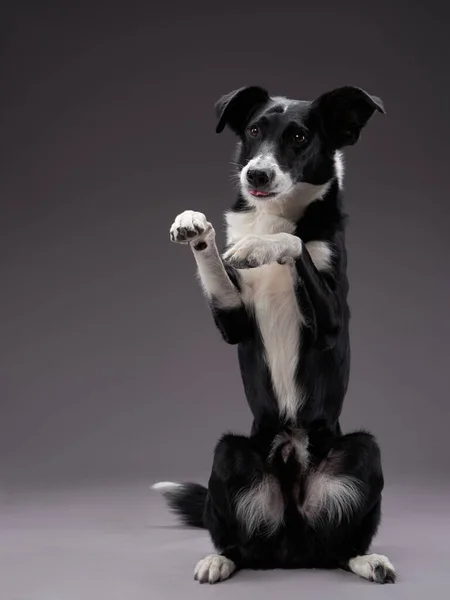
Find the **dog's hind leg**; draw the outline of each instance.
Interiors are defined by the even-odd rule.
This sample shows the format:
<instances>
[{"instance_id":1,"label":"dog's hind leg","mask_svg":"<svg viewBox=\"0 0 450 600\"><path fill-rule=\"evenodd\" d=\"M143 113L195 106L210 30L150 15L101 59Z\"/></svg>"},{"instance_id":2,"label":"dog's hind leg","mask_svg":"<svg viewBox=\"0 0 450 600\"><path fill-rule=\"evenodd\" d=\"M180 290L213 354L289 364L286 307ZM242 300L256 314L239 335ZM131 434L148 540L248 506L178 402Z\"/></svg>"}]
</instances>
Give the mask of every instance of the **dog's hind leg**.
<instances>
[{"instance_id":1,"label":"dog's hind leg","mask_svg":"<svg viewBox=\"0 0 450 600\"><path fill-rule=\"evenodd\" d=\"M225 341L231 344L237 344L243 339L249 330L250 324L249 317L241 297L239 289L239 276L237 270L229 266L225 266L217 248L214 229L203 213L187 210L177 216L170 230L170 238L174 242L190 245L194 255L201 284L210 306L215 322Z\"/></svg>"},{"instance_id":2,"label":"dog's hind leg","mask_svg":"<svg viewBox=\"0 0 450 600\"><path fill-rule=\"evenodd\" d=\"M201 582L213 583L226 579L236 570L247 566L246 550L275 533L283 522L284 512L283 496L278 482L275 477L266 470L264 458L257 449L251 438L228 434L220 440L215 449L213 465L208 488L208 496L205 511L205 523L208 528L214 545L219 553L215 555L210 555L198 562L195 572L195 578Z\"/></svg>"},{"instance_id":3,"label":"dog's hind leg","mask_svg":"<svg viewBox=\"0 0 450 600\"><path fill-rule=\"evenodd\" d=\"M384 483L381 465L379 448L373 436L365 432L357 432L339 437L334 442L326 457L311 473L308 479L304 500L300 510L315 531L325 540L324 547L328 546L331 560L343 568L371 581L379 583L394 583L396 578L396 571L387 557L375 554L366 554L377 531L381 516L381 495Z\"/></svg>"}]
</instances>

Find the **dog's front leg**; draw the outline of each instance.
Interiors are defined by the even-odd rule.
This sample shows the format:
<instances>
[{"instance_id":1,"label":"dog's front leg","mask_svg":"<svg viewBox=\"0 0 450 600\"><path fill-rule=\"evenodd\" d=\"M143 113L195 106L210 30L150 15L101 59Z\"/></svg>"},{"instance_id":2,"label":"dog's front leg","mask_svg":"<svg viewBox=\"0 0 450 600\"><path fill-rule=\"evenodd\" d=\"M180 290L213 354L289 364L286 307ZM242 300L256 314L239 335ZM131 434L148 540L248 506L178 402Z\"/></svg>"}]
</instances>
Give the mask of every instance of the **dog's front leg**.
<instances>
[{"instance_id":1,"label":"dog's front leg","mask_svg":"<svg viewBox=\"0 0 450 600\"><path fill-rule=\"evenodd\" d=\"M229 249L224 255L224 259L231 265L237 268L254 268L267 264L276 263L289 265L293 270L293 280L299 305L309 327L313 332L314 338L327 347L332 346L341 322L338 300L333 285L334 280L331 245L327 242L318 240L304 244L299 237L288 233L258 235L254 234L246 236Z\"/></svg>"},{"instance_id":2,"label":"dog's front leg","mask_svg":"<svg viewBox=\"0 0 450 600\"><path fill-rule=\"evenodd\" d=\"M316 341L325 349L333 347L341 329L343 321L343 313L344 307L341 302L340 291L337 287L334 268L337 269L337 261L333 266L331 246L328 242L319 241L306 244L301 254L294 262L295 268L298 278L297 295L303 295L308 297L310 305L313 309Z\"/></svg>"},{"instance_id":3,"label":"dog's front leg","mask_svg":"<svg viewBox=\"0 0 450 600\"><path fill-rule=\"evenodd\" d=\"M243 340L249 331L250 323L239 289L239 276L235 268L224 265L217 248L214 229L203 213L187 210L177 216L170 230L170 239L175 243L189 244L194 255L201 284L211 309L215 322L225 341L231 344L236 344Z\"/></svg>"}]
</instances>

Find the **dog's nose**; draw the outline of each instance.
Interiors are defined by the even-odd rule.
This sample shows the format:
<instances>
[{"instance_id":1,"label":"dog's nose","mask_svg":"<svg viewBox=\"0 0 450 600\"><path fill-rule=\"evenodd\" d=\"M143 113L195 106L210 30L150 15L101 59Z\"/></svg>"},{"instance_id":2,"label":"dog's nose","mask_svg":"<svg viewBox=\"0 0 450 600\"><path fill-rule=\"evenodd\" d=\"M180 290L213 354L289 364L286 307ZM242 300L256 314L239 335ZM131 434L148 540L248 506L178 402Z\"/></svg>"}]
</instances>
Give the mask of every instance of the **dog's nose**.
<instances>
[{"instance_id":1,"label":"dog's nose","mask_svg":"<svg viewBox=\"0 0 450 600\"><path fill-rule=\"evenodd\" d=\"M249 183L253 186L264 186L268 184L273 178L274 172L270 170L251 169L247 171L247 179Z\"/></svg>"}]
</instances>

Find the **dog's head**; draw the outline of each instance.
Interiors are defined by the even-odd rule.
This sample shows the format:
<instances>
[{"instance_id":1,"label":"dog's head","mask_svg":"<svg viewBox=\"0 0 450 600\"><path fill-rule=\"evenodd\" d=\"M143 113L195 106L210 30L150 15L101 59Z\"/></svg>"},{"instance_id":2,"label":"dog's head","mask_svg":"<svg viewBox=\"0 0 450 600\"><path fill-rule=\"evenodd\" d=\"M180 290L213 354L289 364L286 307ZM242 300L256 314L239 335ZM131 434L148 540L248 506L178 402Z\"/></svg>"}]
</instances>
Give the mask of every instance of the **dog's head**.
<instances>
[{"instance_id":1,"label":"dog's head","mask_svg":"<svg viewBox=\"0 0 450 600\"><path fill-rule=\"evenodd\" d=\"M382 101L359 88L348 86L339 88L324 94L312 102L287 99L280 97L270 97L267 91L261 87L251 86L234 91L220 98L215 107L218 120L216 131L220 134L227 125L239 138L237 161L242 196L251 204L289 196L306 187L324 185L336 176L336 154L342 148L356 143L363 129L375 111L385 113Z\"/></svg>"}]
</instances>

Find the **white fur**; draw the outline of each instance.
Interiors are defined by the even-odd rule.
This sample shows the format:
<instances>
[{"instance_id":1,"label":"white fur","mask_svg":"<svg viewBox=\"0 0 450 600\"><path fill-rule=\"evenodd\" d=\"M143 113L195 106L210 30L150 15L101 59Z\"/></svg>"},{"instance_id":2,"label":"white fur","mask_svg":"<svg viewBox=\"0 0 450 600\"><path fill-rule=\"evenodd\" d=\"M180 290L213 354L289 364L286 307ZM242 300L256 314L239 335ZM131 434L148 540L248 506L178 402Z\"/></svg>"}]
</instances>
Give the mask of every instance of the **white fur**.
<instances>
[{"instance_id":1,"label":"white fur","mask_svg":"<svg viewBox=\"0 0 450 600\"><path fill-rule=\"evenodd\" d=\"M277 233L275 234L250 234L241 239L224 254L223 258L232 265L239 266L239 263L246 262L250 264L254 267L278 262L283 263L288 262L289 259L296 259L301 255L302 249L302 241L297 237L289 233Z\"/></svg>"},{"instance_id":2,"label":"white fur","mask_svg":"<svg viewBox=\"0 0 450 600\"><path fill-rule=\"evenodd\" d=\"M247 201L255 210L244 212L228 211L225 216L227 228L227 244L232 245L245 236L251 234L267 234L284 232L293 234L295 230L295 224L301 217L306 207L313 202L322 198L326 193L331 185L331 181L321 185L314 185L302 182L295 184L287 191L273 198L265 199L259 199L252 196L247 192L247 186L242 184L242 191Z\"/></svg>"},{"instance_id":3,"label":"white fur","mask_svg":"<svg viewBox=\"0 0 450 600\"><path fill-rule=\"evenodd\" d=\"M348 566L351 571L357 575L368 580L372 581L376 580L375 573L375 568L381 565L388 570L392 571L395 578L396 572L392 564L386 556L377 554L371 554L369 555L357 556L349 560Z\"/></svg>"},{"instance_id":4,"label":"white fur","mask_svg":"<svg viewBox=\"0 0 450 600\"><path fill-rule=\"evenodd\" d=\"M309 443L307 434L303 431L296 431L291 434L284 432L276 435L272 443L269 455L269 460L272 460L276 452L281 445L285 445L282 451L282 457L285 463L293 450L296 458L303 469L307 467L309 463L309 458L308 445Z\"/></svg>"},{"instance_id":5,"label":"white fur","mask_svg":"<svg viewBox=\"0 0 450 600\"><path fill-rule=\"evenodd\" d=\"M288 216L279 215L275 212L271 212L269 205L265 209L243 212L228 211L225 216L227 228L227 244L230 246L235 244L248 235L258 235L273 234L283 232L294 234L295 228L295 222Z\"/></svg>"},{"instance_id":6,"label":"white fur","mask_svg":"<svg viewBox=\"0 0 450 600\"><path fill-rule=\"evenodd\" d=\"M172 241L177 243L186 244L204 239L208 234L212 228L212 226L207 220L204 214L200 212L191 210L185 210L176 217L170 229L170 236Z\"/></svg>"},{"instance_id":7,"label":"white fur","mask_svg":"<svg viewBox=\"0 0 450 600\"><path fill-rule=\"evenodd\" d=\"M221 308L234 308L241 305L242 301L238 292L228 276L217 248L215 238L215 231L203 213L187 210L177 216L170 230L171 239L178 243L190 243L197 265L198 274L203 289L208 299L214 299ZM207 246L203 249L196 249L195 245L203 241Z\"/></svg>"},{"instance_id":8,"label":"white fur","mask_svg":"<svg viewBox=\"0 0 450 600\"><path fill-rule=\"evenodd\" d=\"M239 519L250 535L256 531L261 526L268 536L274 533L283 521L284 513L284 506L283 497L278 482L271 475L265 475L262 480L254 484L248 489L242 490L238 495L236 501L236 512Z\"/></svg>"},{"instance_id":9,"label":"white fur","mask_svg":"<svg viewBox=\"0 0 450 600\"><path fill-rule=\"evenodd\" d=\"M343 153L340 151L336 151L334 159L336 176L338 183L339 188L342 189L343 185L345 170L345 166Z\"/></svg>"},{"instance_id":10,"label":"white fur","mask_svg":"<svg viewBox=\"0 0 450 600\"><path fill-rule=\"evenodd\" d=\"M208 241L208 247L203 250L197 250L191 245L197 265L198 275L203 289L207 297L214 300L220 308L229 309L235 308L241 306L242 302L239 292L231 281L225 269L214 239Z\"/></svg>"},{"instance_id":11,"label":"white fur","mask_svg":"<svg viewBox=\"0 0 450 600\"><path fill-rule=\"evenodd\" d=\"M239 258L255 254L256 259L267 264L257 268L240 270L243 285L242 294L238 292L226 273L215 242L215 231L202 213L186 211L177 217L171 229L171 237L179 243L191 243L201 283L207 297L212 298L223 308L241 307L242 301L255 315L264 341L265 355L281 414L288 418L294 418L304 399L296 381L296 374L300 343L300 331L303 320L298 304L294 287L296 274L291 266L278 264L275 260L299 256L302 246L301 240L288 234L294 234L295 224L310 202L320 199L326 192L330 183L319 186L301 183L294 186L288 193L269 200L254 202L255 210L244 212L227 212L226 217L228 246L235 246L234 252L240 251ZM318 242L308 242L307 247L313 262L318 270L328 270L331 266L332 251L327 243ZM195 250L195 243L204 240L208 248ZM181 226L186 231L195 233L195 237L188 237L180 232ZM277 242L271 247L270 241Z\"/></svg>"},{"instance_id":12,"label":"white fur","mask_svg":"<svg viewBox=\"0 0 450 600\"><path fill-rule=\"evenodd\" d=\"M318 271L326 271L330 270L332 266L332 262L333 252L329 243L322 241L311 241L306 243L306 247L311 257L313 263Z\"/></svg>"},{"instance_id":13,"label":"white fur","mask_svg":"<svg viewBox=\"0 0 450 600\"><path fill-rule=\"evenodd\" d=\"M350 476L336 475L319 471L311 474L308 480L304 503L301 510L308 520L311 522L324 519L331 522L339 523L345 518L349 518L360 504L361 500L361 483L357 479Z\"/></svg>"},{"instance_id":14,"label":"white fur","mask_svg":"<svg viewBox=\"0 0 450 600\"><path fill-rule=\"evenodd\" d=\"M288 418L294 418L303 401L302 392L296 382L296 373L300 342L300 331L303 320L298 304L293 284L296 276L291 266L274 263L257 268L240 270L241 278L243 283L242 296L245 305L254 311L263 339L266 357L273 385L281 413ZM241 259L246 252L254 251L251 245L255 244L254 252L258 252L257 244L279 234L293 234L296 224L288 218L258 207L255 211L243 212L228 212L226 215L228 243L234 245L224 256L230 256L237 252ZM307 247L313 262L318 270L330 269L332 253L329 245L324 242L308 242ZM284 252L295 256L301 246L300 239L291 237L299 242L295 242L289 250L284 246ZM261 254L265 252L261 243Z\"/></svg>"},{"instance_id":15,"label":"white fur","mask_svg":"<svg viewBox=\"0 0 450 600\"><path fill-rule=\"evenodd\" d=\"M282 96L274 96L273 99L274 104L283 106L284 112L289 108L289 106L293 105L298 104L298 101Z\"/></svg>"},{"instance_id":16,"label":"white fur","mask_svg":"<svg viewBox=\"0 0 450 600\"><path fill-rule=\"evenodd\" d=\"M297 222L309 204L316 200L320 200L326 193L331 185L331 181L321 185L315 185L304 182L293 183L289 175L280 170L273 181L278 182L278 187L274 190L277 196L269 198L260 197L256 197L250 194L248 190L248 186L243 174L250 164L251 160L242 171L240 175L241 191L248 204L256 208L263 213L284 216Z\"/></svg>"},{"instance_id":17,"label":"white fur","mask_svg":"<svg viewBox=\"0 0 450 600\"><path fill-rule=\"evenodd\" d=\"M167 491L175 489L182 487L182 484L173 482L157 482L151 486L151 489L159 491Z\"/></svg>"},{"instance_id":18,"label":"white fur","mask_svg":"<svg viewBox=\"0 0 450 600\"><path fill-rule=\"evenodd\" d=\"M253 204L256 199L248 191L248 187L247 172L253 169L270 170L274 171L273 186L273 193L280 195L284 195L292 190L294 183L289 173L281 170L270 146L263 146L259 155L251 159L241 171L240 176L241 189L245 194L246 198Z\"/></svg>"},{"instance_id":19,"label":"white fur","mask_svg":"<svg viewBox=\"0 0 450 600\"><path fill-rule=\"evenodd\" d=\"M236 569L235 563L231 560L224 556L215 554L211 554L198 562L194 571L194 578L201 583L208 583L213 584L228 579Z\"/></svg>"},{"instance_id":20,"label":"white fur","mask_svg":"<svg viewBox=\"0 0 450 600\"><path fill-rule=\"evenodd\" d=\"M286 217L297 221L306 207L312 202L322 198L328 190L331 184L331 180L321 185L315 185L305 182L294 182L289 172L282 170L274 154L273 148L268 144L261 147L261 153L249 161L241 171L239 177L241 193L249 205L255 207L260 211ZM247 172L252 169L271 169L274 173L271 191L277 195L269 198L252 196L249 191L250 184L247 179ZM342 170L341 153L335 153L335 166L338 178ZM285 109L290 101L285 100ZM267 230L261 233L269 233Z\"/></svg>"},{"instance_id":21,"label":"white fur","mask_svg":"<svg viewBox=\"0 0 450 600\"><path fill-rule=\"evenodd\" d=\"M300 340L300 331L303 320L295 294L293 279L295 275L294 269L289 265L282 265L275 263L254 269L240 270L243 284L242 293L245 305L254 312L263 340L265 351L265 355L279 407L280 413L289 419L295 419L297 412L303 401L302 393L296 382L296 372L298 360Z\"/></svg>"}]
</instances>

